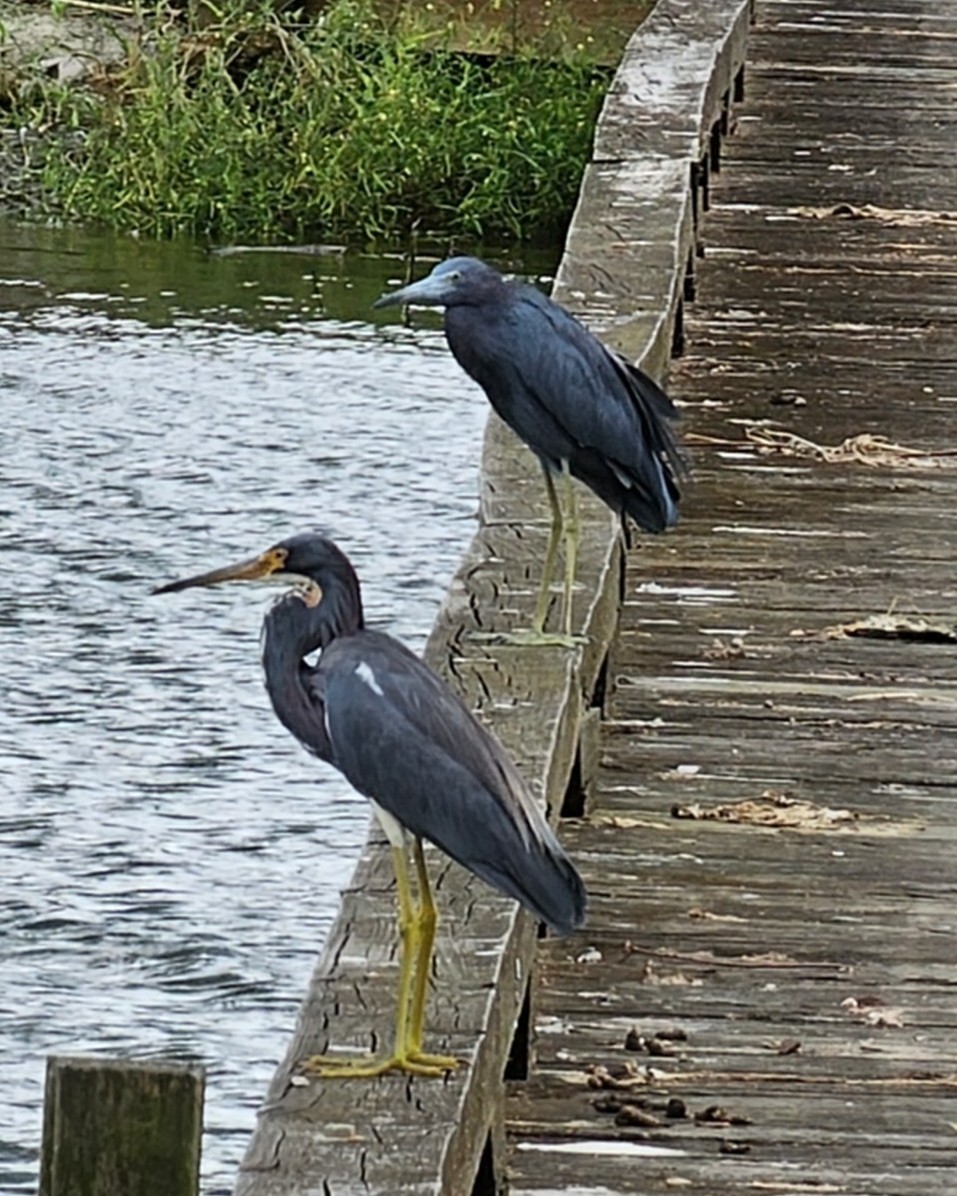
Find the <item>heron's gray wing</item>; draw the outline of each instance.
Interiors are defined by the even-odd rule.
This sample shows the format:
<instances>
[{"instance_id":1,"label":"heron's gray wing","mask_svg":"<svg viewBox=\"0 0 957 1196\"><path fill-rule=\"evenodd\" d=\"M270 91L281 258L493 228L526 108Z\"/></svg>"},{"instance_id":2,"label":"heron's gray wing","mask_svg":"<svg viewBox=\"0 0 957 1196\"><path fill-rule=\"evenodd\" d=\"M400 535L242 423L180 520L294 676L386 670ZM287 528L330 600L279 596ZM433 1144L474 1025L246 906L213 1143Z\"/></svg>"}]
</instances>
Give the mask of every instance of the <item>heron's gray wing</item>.
<instances>
[{"instance_id":1,"label":"heron's gray wing","mask_svg":"<svg viewBox=\"0 0 957 1196\"><path fill-rule=\"evenodd\" d=\"M655 452L665 454L677 470L682 459L671 424L679 415L669 397L652 379L599 341L572 315L533 288L524 286L520 292L522 315L529 325L538 324L537 331L523 340L530 357L529 375L541 380L538 389L546 396L554 416L585 444L613 457L627 451L631 442L621 437L640 429L642 443ZM589 392L603 400L599 403L582 402Z\"/></svg>"},{"instance_id":2,"label":"heron's gray wing","mask_svg":"<svg viewBox=\"0 0 957 1196\"><path fill-rule=\"evenodd\" d=\"M455 693L422 660L392 637L371 630L359 636L334 641L321 658L314 685L323 689L328 706L334 705L343 678L348 678L351 690L360 684L380 700L377 709L394 715L476 778L502 806L513 813L525 837L538 835L545 819L514 764L497 740L481 726ZM366 763L379 765L382 760Z\"/></svg>"},{"instance_id":3,"label":"heron's gray wing","mask_svg":"<svg viewBox=\"0 0 957 1196\"><path fill-rule=\"evenodd\" d=\"M396 641L373 631L335 641L323 652L317 672L326 693L325 718L335 764L357 789L372 799L415 835L428 839L480 877L519 900L556 928L567 930L580 923L585 910L582 884L513 764L499 744L477 722L453 692L425 664Z\"/></svg>"},{"instance_id":4,"label":"heron's gray wing","mask_svg":"<svg viewBox=\"0 0 957 1196\"><path fill-rule=\"evenodd\" d=\"M496 412L537 455L548 470L566 462L571 474L589 486L606 504L647 531L662 532L678 520L679 478L686 468L671 421L677 414L666 394L652 380L601 343L570 314L535 289L523 284L502 285L473 293L474 300L448 304L444 325L450 349L465 371L482 386Z\"/></svg>"}]
</instances>

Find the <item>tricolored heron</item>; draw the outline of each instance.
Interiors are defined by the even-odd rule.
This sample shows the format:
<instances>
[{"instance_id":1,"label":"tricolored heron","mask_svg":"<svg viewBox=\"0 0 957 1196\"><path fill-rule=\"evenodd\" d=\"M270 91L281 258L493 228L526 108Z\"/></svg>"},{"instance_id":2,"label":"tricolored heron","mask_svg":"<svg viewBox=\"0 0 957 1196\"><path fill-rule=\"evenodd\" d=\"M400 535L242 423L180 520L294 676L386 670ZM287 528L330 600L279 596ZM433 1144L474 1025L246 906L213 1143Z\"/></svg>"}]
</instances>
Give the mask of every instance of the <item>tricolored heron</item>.
<instances>
[{"instance_id":1,"label":"tricolored heron","mask_svg":"<svg viewBox=\"0 0 957 1196\"><path fill-rule=\"evenodd\" d=\"M158 594L232 581L287 580L294 586L265 615L262 653L266 687L277 717L307 750L338 768L358 791L369 797L391 846L397 885L401 954L394 1045L390 1055L352 1060L317 1055L305 1065L327 1077L374 1077L389 1071L438 1076L459 1063L454 1057L430 1054L423 1049L424 1012L437 917L421 842L426 839L494 887L511 896L560 933L568 933L583 923L586 900L584 885L509 756L495 738L482 727L448 685L399 642L384 633L365 628L359 580L347 556L321 533L291 536L252 559L159 587ZM419 902L414 901L407 856L407 837L411 835ZM318 650L316 664L306 659Z\"/></svg>"},{"instance_id":2,"label":"tricolored heron","mask_svg":"<svg viewBox=\"0 0 957 1196\"><path fill-rule=\"evenodd\" d=\"M507 280L495 269L475 258L455 257L438 264L427 277L380 297L373 306L410 305L443 306L445 331L449 347L460 365L483 389L496 412L537 456L543 467L552 519L543 575L532 624L532 639L572 638L572 598L579 534L577 510L571 478L578 478L621 517L628 516L640 528L657 534L677 521L678 480L686 468L671 424L678 414L665 392L648 376L597 340L575 317L529 284ZM565 548L564 637L549 637L544 634L557 549L564 528ZM564 513L556 490L553 475L563 475L566 492Z\"/></svg>"}]
</instances>

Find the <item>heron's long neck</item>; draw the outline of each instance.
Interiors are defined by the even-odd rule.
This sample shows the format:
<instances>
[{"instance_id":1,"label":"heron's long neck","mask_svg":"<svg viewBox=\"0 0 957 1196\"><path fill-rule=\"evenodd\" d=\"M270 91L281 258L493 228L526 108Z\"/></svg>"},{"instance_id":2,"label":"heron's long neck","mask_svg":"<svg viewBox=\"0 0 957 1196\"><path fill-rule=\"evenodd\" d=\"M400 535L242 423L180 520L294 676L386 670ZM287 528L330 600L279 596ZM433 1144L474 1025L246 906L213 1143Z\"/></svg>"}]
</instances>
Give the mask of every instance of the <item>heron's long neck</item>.
<instances>
[{"instance_id":1,"label":"heron's long neck","mask_svg":"<svg viewBox=\"0 0 957 1196\"><path fill-rule=\"evenodd\" d=\"M501 355L497 350L497 331L505 310L504 303L502 307L489 306L454 306L446 309L444 323L447 341L454 356L466 373L482 386L492 399L490 389L494 391Z\"/></svg>"},{"instance_id":2,"label":"heron's long neck","mask_svg":"<svg viewBox=\"0 0 957 1196\"><path fill-rule=\"evenodd\" d=\"M267 691L277 716L292 734L309 749L326 759L330 759L330 747L324 723L322 692L315 684L309 684L311 668L304 659L317 650L321 651L337 638L354 634L364 628L364 621L358 582L353 572L350 577L338 578L323 589L321 601L311 607L302 594L295 592L285 595L266 613L263 629L262 660Z\"/></svg>"},{"instance_id":3,"label":"heron's long neck","mask_svg":"<svg viewBox=\"0 0 957 1196\"><path fill-rule=\"evenodd\" d=\"M314 614L316 639L303 654L326 647L333 639L354 634L364 628L364 616L358 579L352 567L343 561L344 568L338 573L333 581L327 578L321 583L322 597L317 606L313 608Z\"/></svg>"}]
</instances>

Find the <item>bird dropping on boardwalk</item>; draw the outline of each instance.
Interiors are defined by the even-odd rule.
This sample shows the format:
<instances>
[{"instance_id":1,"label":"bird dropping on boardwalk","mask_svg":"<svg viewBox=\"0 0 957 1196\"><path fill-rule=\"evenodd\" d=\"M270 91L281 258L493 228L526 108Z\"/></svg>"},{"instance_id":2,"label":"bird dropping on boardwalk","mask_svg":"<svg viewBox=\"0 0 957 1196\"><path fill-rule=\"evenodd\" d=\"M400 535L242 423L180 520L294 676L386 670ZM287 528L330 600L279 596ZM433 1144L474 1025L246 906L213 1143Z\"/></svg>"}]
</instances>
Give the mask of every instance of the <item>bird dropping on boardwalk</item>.
<instances>
[{"instance_id":1,"label":"bird dropping on boardwalk","mask_svg":"<svg viewBox=\"0 0 957 1196\"><path fill-rule=\"evenodd\" d=\"M572 594L580 529L571 477L584 482L609 507L647 532L663 532L678 520L679 479L686 469L672 424L678 414L665 392L648 376L596 339L578 320L531 285L505 279L497 270L473 257L454 257L439 264L426 278L379 297L374 306L408 305L443 306L445 331L449 347L460 365L484 390L493 408L541 461L551 512L551 529L530 638L569 640L572 635ZM559 541L564 531L565 557L564 636L548 637L544 632ZM564 511L555 487L554 476L564 477Z\"/></svg>"},{"instance_id":2,"label":"bird dropping on boardwalk","mask_svg":"<svg viewBox=\"0 0 957 1196\"><path fill-rule=\"evenodd\" d=\"M326 1077L374 1077L390 1071L439 1076L461 1062L453 1057L428 1053L423 1046L425 1007L437 917L421 842L430 841L483 880L518 901L560 933L570 932L584 921L586 898L583 883L508 755L494 737L481 726L450 687L395 638L365 627L359 580L347 556L325 535L309 533L291 536L252 559L160 587L159 594L233 581L286 580L294 587L275 602L265 616L262 649L266 688L278 719L307 750L337 768L358 791L370 799L391 846L396 877L401 951L394 1042L391 1054L363 1059L313 1056L303 1066ZM418 893L414 897L407 852L410 837Z\"/></svg>"}]
</instances>

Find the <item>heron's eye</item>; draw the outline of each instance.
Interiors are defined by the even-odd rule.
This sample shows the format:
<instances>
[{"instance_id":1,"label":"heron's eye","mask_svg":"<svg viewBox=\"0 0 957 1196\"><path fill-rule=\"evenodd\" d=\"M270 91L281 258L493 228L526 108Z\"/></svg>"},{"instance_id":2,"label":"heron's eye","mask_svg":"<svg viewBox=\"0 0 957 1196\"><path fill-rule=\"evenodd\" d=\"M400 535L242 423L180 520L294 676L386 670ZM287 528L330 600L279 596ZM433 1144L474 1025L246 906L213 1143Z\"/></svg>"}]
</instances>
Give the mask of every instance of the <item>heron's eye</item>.
<instances>
[{"instance_id":1,"label":"heron's eye","mask_svg":"<svg viewBox=\"0 0 957 1196\"><path fill-rule=\"evenodd\" d=\"M461 277L461 272L457 271L453 271L449 276L449 280L454 283L460 281Z\"/></svg>"}]
</instances>

